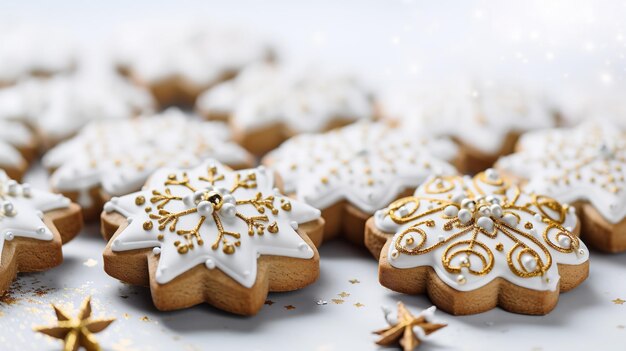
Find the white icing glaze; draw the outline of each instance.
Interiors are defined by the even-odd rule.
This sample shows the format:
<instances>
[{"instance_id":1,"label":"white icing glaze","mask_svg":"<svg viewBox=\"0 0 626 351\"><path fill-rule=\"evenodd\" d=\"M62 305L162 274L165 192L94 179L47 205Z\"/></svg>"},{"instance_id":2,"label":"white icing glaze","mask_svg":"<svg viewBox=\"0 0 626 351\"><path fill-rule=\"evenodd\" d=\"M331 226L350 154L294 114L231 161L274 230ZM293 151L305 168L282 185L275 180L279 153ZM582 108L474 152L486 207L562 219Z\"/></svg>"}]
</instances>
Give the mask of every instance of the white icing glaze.
<instances>
[{"instance_id":1,"label":"white icing glaze","mask_svg":"<svg viewBox=\"0 0 626 351\"><path fill-rule=\"evenodd\" d=\"M36 74L51 74L68 72L73 69L76 59L76 48L67 35L54 28L41 26L35 23L17 22L8 20L0 24L0 63L0 82L11 83L21 78Z\"/></svg>"},{"instance_id":2,"label":"white icing glaze","mask_svg":"<svg viewBox=\"0 0 626 351\"><path fill-rule=\"evenodd\" d=\"M176 77L184 79L189 83L203 87L207 87L220 80L224 74L238 71L248 64L265 60L269 57L270 49L266 42L257 34L238 29L206 22L206 20L198 21L189 20L187 21L174 21L170 23L161 21L157 24L145 22L137 23L123 30L116 38L113 48L114 59L118 66L128 69L136 76L149 84L158 82L165 79Z\"/></svg>"},{"instance_id":3,"label":"white icing glaze","mask_svg":"<svg viewBox=\"0 0 626 351\"><path fill-rule=\"evenodd\" d=\"M578 223L574 209L541 195L534 196L520 191L516 186L511 186L494 170L489 170L474 177L443 176L431 178L416 190L414 197L398 200L385 209L376 212L374 217L377 228L388 233L395 233L388 251L388 261L392 266L400 269L426 266L432 267L440 279L449 286L460 291L471 291L482 287L497 278L502 278L518 286L539 291L555 291L559 286L558 264L579 265L588 260L588 252L584 244L571 233Z\"/></svg>"},{"instance_id":4,"label":"white icing glaze","mask_svg":"<svg viewBox=\"0 0 626 351\"><path fill-rule=\"evenodd\" d=\"M626 218L626 132L610 122L588 122L571 129L553 129L526 134L520 140L518 146L519 152L498 160L497 167L511 173L529 180L527 187L530 191L540 192L567 203L579 201L589 201L606 220L612 223L618 223Z\"/></svg>"},{"instance_id":5,"label":"white icing glaze","mask_svg":"<svg viewBox=\"0 0 626 351\"><path fill-rule=\"evenodd\" d=\"M58 168L51 176L52 187L60 191L78 191L84 193L79 204L86 206L90 205L86 191L99 185L110 195L123 195L140 189L148 176L156 169L163 166L180 167L192 167L209 156L230 165L240 165L249 163L251 156L241 147L230 141L230 134L227 127L222 123L201 121L186 115L178 109L169 109L158 115L142 117L128 120L114 120L93 122L87 126L75 137L55 147L46 154L42 161L46 168Z\"/></svg>"},{"instance_id":6,"label":"white icing glaze","mask_svg":"<svg viewBox=\"0 0 626 351\"><path fill-rule=\"evenodd\" d=\"M430 138L418 133L406 133L401 130L391 128L381 123L364 123L355 124L322 134L304 134L294 137L266 156L267 163L280 175L284 182L286 193L295 192L299 199L317 208L324 209L344 199L366 213L372 213L395 199L404 189L416 187L431 174L441 172L452 174L456 172L453 166L446 162L455 158L458 150L452 141L444 138Z\"/></svg>"},{"instance_id":7,"label":"white icing glaze","mask_svg":"<svg viewBox=\"0 0 626 351\"><path fill-rule=\"evenodd\" d=\"M132 221L110 244L114 252L157 247L156 253L160 255L155 279L160 284L166 284L181 274L202 263L209 269L217 268L246 288L252 287L256 281L257 269L257 258L261 255L273 255L306 259L312 258L315 252L291 227L290 222L305 223L320 218L320 211L275 192L273 174L262 167L240 171L229 171L217 161L209 160L192 169L158 169L141 191L113 199L105 205L105 211L119 213ZM170 221L160 230L158 214L175 213L188 210L197 211L178 217L175 233L170 230ZM249 224L238 215L247 218L266 216L265 220L260 219L256 222L264 226L261 235L257 227L249 235ZM198 228L198 238L187 239L177 231L194 229L201 222ZM167 193L178 198L170 200L158 211L157 206L162 202L154 196ZM174 174L176 182L184 179L185 171L192 189L185 185L165 185ZM238 239L231 235L224 235L225 241L218 240L218 220L224 230L239 235ZM216 192L221 193L220 207L210 203L210 196ZM247 200L256 199L259 193L261 202L273 196L266 204L254 205ZM184 253L180 253L180 248L189 243L193 244L192 248L185 246ZM274 222L277 227L275 234L269 229ZM241 186L234 188L238 178L242 182ZM136 201L140 196L145 200L144 204ZM150 228L146 230L145 223L151 223ZM234 251L227 252L230 246ZM152 208L148 213L146 207ZM164 235L160 240L158 234Z\"/></svg>"},{"instance_id":8,"label":"white icing glaze","mask_svg":"<svg viewBox=\"0 0 626 351\"><path fill-rule=\"evenodd\" d=\"M12 121L0 120L0 167L20 167L26 162L19 150L19 148L28 146L34 142L34 137L31 131L21 123Z\"/></svg>"},{"instance_id":9,"label":"white icing glaze","mask_svg":"<svg viewBox=\"0 0 626 351\"><path fill-rule=\"evenodd\" d=\"M268 64L258 64L246 68L233 80L222 83L204 93L198 98L197 107L201 112L228 114L231 122L238 130L247 131L258 129L274 124L283 123L293 132L318 132L324 130L333 121L339 118L350 120L370 119L373 115L369 94L362 84L353 77L343 74L338 74L314 68L285 67Z\"/></svg>"},{"instance_id":10,"label":"white icing glaze","mask_svg":"<svg viewBox=\"0 0 626 351\"><path fill-rule=\"evenodd\" d=\"M9 178L4 171L0 170L0 258L3 250L5 240L12 240L16 237L22 237L48 241L53 239L53 235L51 231L42 220L41 214L50 211L58 209L67 208L71 201L61 195L32 189L29 184L20 184Z\"/></svg>"},{"instance_id":11,"label":"white icing glaze","mask_svg":"<svg viewBox=\"0 0 626 351\"><path fill-rule=\"evenodd\" d=\"M154 109L154 101L148 92L131 84L113 72L105 70L91 70L79 72L70 76L59 76L49 79L27 79L13 86L0 90L0 119L19 120L27 123L40 131L44 136L54 140L64 139L72 135L90 121L95 120L124 119L143 114L151 113Z\"/></svg>"},{"instance_id":12,"label":"white icing glaze","mask_svg":"<svg viewBox=\"0 0 626 351\"><path fill-rule=\"evenodd\" d=\"M512 132L521 132L555 126L555 119L545 98L528 89L506 85L463 83L399 89L382 95L380 105L384 118L398 121L406 127L418 128L430 134L455 137L464 144L489 154L497 154L502 148L508 134Z\"/></svg>"}]
</instances>

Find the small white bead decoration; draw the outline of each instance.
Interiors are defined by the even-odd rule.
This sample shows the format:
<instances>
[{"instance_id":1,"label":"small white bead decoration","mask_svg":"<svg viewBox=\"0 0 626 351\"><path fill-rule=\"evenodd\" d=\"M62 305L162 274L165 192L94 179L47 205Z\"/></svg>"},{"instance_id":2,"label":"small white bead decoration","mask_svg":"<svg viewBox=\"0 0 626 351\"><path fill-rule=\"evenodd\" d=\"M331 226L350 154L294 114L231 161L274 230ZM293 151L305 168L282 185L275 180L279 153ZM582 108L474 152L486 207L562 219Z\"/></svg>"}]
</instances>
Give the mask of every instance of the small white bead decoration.
<instances>
[{"instance_id":1,"label":"small white bead decoration","mask_svg":"<svg viewBox=\"0 0 626 351\"><path fill-rule=\"evenodd\" d=\"M205 261L205 266L209 269L214 269L216 266L215 262L211 259L210 258Z\"/></svg>"},{"instance_id":2,"label":"small white bead decoration","mask_svg":"<svg viewBox=\"0 0 626 351\"><path fill-rule=\"evenodd\" d=\"M156 256L160 255L161 253L161 248L159 247L154 247L152 251L152 253Z\"/></svg>"},{"instance_id":3,"label":"small white bead decoration","mask_svg":"<svg viewBox=\"0 0 626 351\"><path fill-rule=\"evenodd\" d=\"M290 222L290 226L291 226L293 230L298 230L299 226L297 222L293 221Z\"/></svg>"},{"instance_id":4,"label":"small white bead decoration","mask_svg":"<svg viewBox=\"0 0 626 351\"><path fill-rule=\"evenodd\" d=\"M14 233L10 232L6 232L5 235L5 240L9 241L13 240L15 236Z\"/></svg>"}]
</instances>

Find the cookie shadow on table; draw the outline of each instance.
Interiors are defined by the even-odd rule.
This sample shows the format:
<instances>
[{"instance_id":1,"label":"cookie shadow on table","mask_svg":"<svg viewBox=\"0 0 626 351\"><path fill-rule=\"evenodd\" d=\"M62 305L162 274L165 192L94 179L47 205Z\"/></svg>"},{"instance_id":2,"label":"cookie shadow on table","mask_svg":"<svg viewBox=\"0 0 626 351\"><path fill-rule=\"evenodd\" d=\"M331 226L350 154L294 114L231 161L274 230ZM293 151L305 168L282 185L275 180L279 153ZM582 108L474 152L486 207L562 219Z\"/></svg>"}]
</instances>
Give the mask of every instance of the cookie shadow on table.
<instances>
[{"instance_id":1,"label":"cookie shadow on table","mask_svg":"<svg viewBox=\"0 0 626 351\"><path fill-rule=\"evenodd\" d=\"M154 308L149 288L133 286L119 283L118 294L123 303L130 305L141 313L148 314L159 320L163 326L178 333L201 332L222 331L226 328L229 332L244 333L251 332L273 322L288 318L295 322L297 318L304 318L317 313L323 313L323 306L319 306L314 302L324 295L325 278L322 274L319 279L312 285L301 290L292 292L270 293L267 299L273 303L264 305L257 315L248 317L231 314L218 309L206 304L200 304L187 309L176 311L160 311ZM287 306L292 306L296 309L287 309Z\"/></svg>"},{"instance_id":2,"label":"cookie shadow on table","mask_svg":"<svg viewBox=\"0 0 626 351\"><path fill-rule=\"evenodd\" d=\"M597 308L602 302L598 293L590 282L586 281L574 290L560 294L558 303L554 310L547 314L542 316L525 315L512 313L497 307L489 311L473 315L459 316L455 316L438 309L436 316L443 321L465 324L479 328L491 327L506 328L510 326L529 324L543 326L565 326L579 314L585 313L590 309ZM388 290L387 297L392 300L403 301L411 310L418 311L427 308L433 305L426 295L405 295Z\"/></svg>"}]
</instances>

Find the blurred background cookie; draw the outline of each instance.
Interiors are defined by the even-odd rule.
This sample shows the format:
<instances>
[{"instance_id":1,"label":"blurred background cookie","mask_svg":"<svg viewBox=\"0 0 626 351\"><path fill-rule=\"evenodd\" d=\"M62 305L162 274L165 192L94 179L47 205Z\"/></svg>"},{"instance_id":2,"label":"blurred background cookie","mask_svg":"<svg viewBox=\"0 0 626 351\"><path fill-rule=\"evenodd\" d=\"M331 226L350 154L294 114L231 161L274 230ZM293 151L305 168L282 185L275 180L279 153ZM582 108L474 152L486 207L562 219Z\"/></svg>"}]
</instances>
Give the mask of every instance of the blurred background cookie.
<instances>
[{"instance_id":1,"label":"blurred background cookie","mask_svg":"<svg viewBox=\"0 0 626 351\"><path fill-rule=\"evenodd\" d=\"M262 155L277 147L281 142L294 135L307 132L321 132L362 120L373 119L372 103L369 89L354 76L349 74L329 71L319 67L289 67L272 64L258 64L247 68L233 80L222 83L204 93L199 97L196 107L200 114L210 119L220 119L228 121L233 131L235 140L255 154Z\"/></svg>"},{"instance_id":2,"label":"blurred background cookie","mask_svg":"<svg viewBox=\"0 0 626 351\"><path fill-rule=\"evenodd\" d=\"M203 20L164 20L158 22L140 21L127 25L115 36L111 54L115 65L119 71L126 75L134 82L149 89L162 108L173 105L191 107L201 92L222 81L232 78L247 65L257 62L273 61L274 53L269 43L257 33L237 27L233 27Z\"/></svg>"},{"instance_id":3,"label":"blurred background cookie","mask_svg":"<svg viewBox=\"0 0 626 351\"><path fill-rule=\"evenodd\" d=\"M42 163L51 173L50 182L53 189L69 197L83 206L86 219L96 219L101 210L103 203L113 196L121 196L138 190L155 169L165 166L192 167L208 157L212 157L234 168L251 167L255 160L242 148L230 140L230 133L227 127L221 123L204 121L194 118L175 108L171 108L157 115L123 120L109 120L93 122L86 127L75 137L58 145L45 154Z\"/></svg>"}]
</instances>

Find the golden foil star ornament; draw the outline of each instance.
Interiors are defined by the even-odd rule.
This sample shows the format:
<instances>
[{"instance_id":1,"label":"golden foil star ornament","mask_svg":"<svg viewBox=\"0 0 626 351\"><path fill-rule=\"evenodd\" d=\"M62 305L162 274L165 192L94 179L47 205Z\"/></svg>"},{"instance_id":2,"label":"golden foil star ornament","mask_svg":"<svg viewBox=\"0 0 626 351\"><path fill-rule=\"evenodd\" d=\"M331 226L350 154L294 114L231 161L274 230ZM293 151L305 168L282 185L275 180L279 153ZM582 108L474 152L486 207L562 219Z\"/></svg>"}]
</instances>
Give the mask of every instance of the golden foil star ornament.
<instances>
[{"instance_id":1,"label":"golden foil star ornament","mask_svg":"<svg viewBox=\"0 0 626 351\"><path fill-rule=\"evenodd\" d=\"M440 324L432 322L436 308L435 305L414 316L410 313L402 302L397 302L398 309L397 318L394 317L389 309L383 307L383 312L390 327L373 332L382 337L376 343L382 346L390 346L398 343L402 347L404 351L409 351L413 350L419 346L422 338L438 330L447 326L447 324Z\"/></svg>"},{"instance_id":2,"label":"golden foil star ornament","mask_svg":"<svg viewBox=\"0 0 626 351\"><path fill-rule=\"evenodd\" d=\"M91 318L92 309L91 308L91 297L88 297L82 304L77 317L73 318L58 307L53 305L58 321L57 325L50 327L37 327L33 330L45 334L54 338L62 339L64 343L63 351L75 351L82 347L88 351L99 351L101 348L93 334L100 332L109 326L115 320L114 318L104 319L95 319Z\"/></svg>"}]
</instances>

